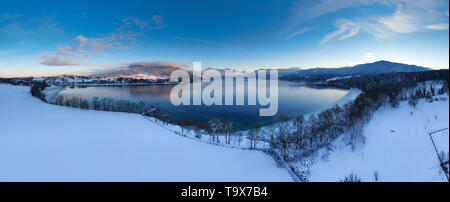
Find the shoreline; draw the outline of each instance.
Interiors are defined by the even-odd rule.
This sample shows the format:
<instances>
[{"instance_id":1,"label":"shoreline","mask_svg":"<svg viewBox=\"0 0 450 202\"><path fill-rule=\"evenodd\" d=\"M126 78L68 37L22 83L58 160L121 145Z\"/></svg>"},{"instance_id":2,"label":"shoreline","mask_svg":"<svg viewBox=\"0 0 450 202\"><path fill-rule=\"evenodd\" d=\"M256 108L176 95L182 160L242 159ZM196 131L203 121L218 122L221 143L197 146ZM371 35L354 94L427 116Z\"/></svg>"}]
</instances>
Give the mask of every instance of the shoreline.
<instances>
[{"instance_id":1,"label":"shoreline","mask_svg":"<svg viewBox=\"0 0 450 202\"><path fill-rule=\"evenodd\" d=\"M51 84L54 86L69 87L74 86L72 87L81 86L140 86L157 85L175 85L179 83L174 83L168 82L166 83L133 83L117 84L113 83L109 84L84 84L80 83L76 84L57 84L59 85Z\"/></svg>"},{"instance_id":2,"label":"shoreline","mask_svg":"<svg viewBox=\"0 0 450 202\"><path fill-rule=\"evenodd\" d=\"M62 90L64 90L64 88L60 86L49 86L51 87L47 87L43 92L48 103L51 103Z\"/></svg>"},{"instance_id":3,"label":"shoreline","mask_svg":"<svg viewBox=\"0 0 450 202\"><path fill-rule=\"evenodd\" d=\"M137 84L124 84L126 85L118 84L105 84L93 85L89 84L75 85L69 86L71 85L53 85L46 88L43 92L46 96L47 102L52 103L59 93L64 90L68 87L82 87L80 88L87 87L106 87L129 86L140 86L163 85L174 85L172 84L162 83L146 85L135 83ZM356 88L345 88L349 91L345 95L329 105L320 108L315 111L307 113L302 114L306 119L312 114L316 114L338 105L338 106L342 106L349 102L353 100L363 92ZM248 131L248 129L242 129L238 131L244 132ZM269 124L264 124L263 128L272 124L268 123ZM339 88L335 86L331 85L330 88ZM323 84L318 86L324 86ZM303 85L309 85L307 84L302 84ZM340 88L343 89L342 85ZM279 122L279 120L275 122ZM314 84L311 85L314 86Z\"/></svg>"},{"instance_id":4,"label":"shoreline","mask_svg":"<svg viewBox=\"0 0 450 202\"><path fill-rule=\"evenodd\" d=\"M315 112L307 113L303 115L305 119L309 118L309 116L314 114L316 115L320 113L337 105L341 107L350 102L356 99L362 92L360 89L356 88L350 88L348 93L345 95L340 99L333 104L316 111Z\"/></svg>"}]
</instances>

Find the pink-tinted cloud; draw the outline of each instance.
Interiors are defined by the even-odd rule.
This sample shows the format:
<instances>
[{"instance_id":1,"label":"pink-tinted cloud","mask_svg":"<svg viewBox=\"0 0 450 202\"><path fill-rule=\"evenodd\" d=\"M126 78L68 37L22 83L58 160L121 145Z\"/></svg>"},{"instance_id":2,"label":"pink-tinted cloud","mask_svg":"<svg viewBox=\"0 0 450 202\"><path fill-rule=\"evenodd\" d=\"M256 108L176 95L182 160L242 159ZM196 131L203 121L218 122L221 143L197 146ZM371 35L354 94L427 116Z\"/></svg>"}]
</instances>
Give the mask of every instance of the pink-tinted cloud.
<instances>
[{"instance_id":1,"label":"pink-tinted cloud","mask_svg":"<svg viewBox=\"0 0 450 202\"><path fill-rule=\"evenodd\" d=\"M60 66L83 65L89 65L81 61L84 57L100 52L111 50L126 50L134 48L136 44L136 37L144 35L146 31L163 28L165 26L161 16L157 15L153 15L153 17L146 21L131 17L124 18L121 25L115 32L107 34L103 37L97 38L92 38L81 35L77 36L66 45L58 47L58 51L50 54L46 54L40 57L41 59L40 64L51 66Z\"/></svg>"}]
</instances>

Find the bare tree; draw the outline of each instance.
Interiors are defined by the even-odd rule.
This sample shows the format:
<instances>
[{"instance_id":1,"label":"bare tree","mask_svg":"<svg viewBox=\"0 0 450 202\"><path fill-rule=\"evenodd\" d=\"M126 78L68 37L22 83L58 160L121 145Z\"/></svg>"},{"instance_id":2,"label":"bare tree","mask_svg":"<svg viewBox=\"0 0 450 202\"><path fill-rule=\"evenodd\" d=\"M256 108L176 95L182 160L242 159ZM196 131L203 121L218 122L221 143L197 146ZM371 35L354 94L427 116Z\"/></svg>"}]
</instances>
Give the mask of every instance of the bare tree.
<instances>
[{"instance_id":1,"label":"bare tree","mask_svg":"<svg viewBox=\"0 0 450 202\"><path fill-rule=\"evenodd\" d=\"M218 134L223 130L224 124L221 119L217 118L215 118L208 121L209 127L212 137L212 141L216 141L219 142Z\"/></svg>"},{"instance_id":2,"label":"bare tree","mask_svg":"<svg viewBox=\"0 0 450 202\"><path fill-rule=\"evenodd\" d=\"M145 103L141 101L140 103L139 101L138 108L138 113L143 114L146 110L146 104Z\"/></svg>"},{"instance_id":3,"label":"bare tree","mask_svg":"<svg viewBox=\"0 0 450 202\"><path fill-rule=\"evenodd\" d=\"M160 114L160 120L165 124L167 125L169 123L170 119L170 115L168 113L164 112Z\"/></svg>"},{"instance_id":4,"label":"bare tree","mask_svg":"<svg viewBox=\"0 0 450 202\"><path fill-rule=\"evenodd\" d=\"M99 98L97 97L93 97L91 102L92 104L92 106L94 110L98 110L100 109L100 105Z\"/></svg>"},{"instance_id":5,"label":"bare tree","mask_svg":"<svg viewBox=\"0 0 450 202\"><path fill-rule=\"evenodd\" d=\"M201 139L202 136L200 132L200 128L197 126L193 126L194 133L196 138Z\"/></svg>"},{"instance_id":6,"label":"bare tree","mask_svg":"<svg viewBox=\"0 0 450 202\"><path fill-rule=\"evenodd\" d=\"M361 182L361 179L355 174L351 173L350 175L346 176L345 176L344 180L341 180L341 182Z\"/></svg>"},{"instance_id":7,"label":"bare tree","mask_svg":"<svg viewBox=\"0 0 450 202\"><path fill-rule=\"evenodd\" d=\"M275 134L277 129L276 125L277 127L277 124L272 124L268 126L268 130L270 135L270 143L273 147L275 143Z\"/></svg>"},{"instance_id":8,"label":"bare tree","mask_svg":"<svg viewBox=\"0 0 450 202\"><path fill-rule=\"evenodd\" d=\"M277 125L278 129L278 134L277 138L276 145L281 152L283 159L288 160L289 149L290 143L291 130L290 125L288 122L284 121L285 122L279 122Z\"/></svg>"},{"instance_id":9,"label":"bare tree","mask_svg":"<svg viewBox=\"0 0 450 202\"><path fill-rule=\"evenodd\" d=\"M247 136L250 141L250 149L256 149L258 141L259 141L260 137L260 128L257 126L255 126L255 127L249 130L248 135L249 136Z\"/></svg>"},{"instance_id":10,"label":"bare tree","mask_svg":"<svg viewBox=\"0 0 450 202\"><path fill-rule=\"evenodd\" d=\"M58 105L65 105L63 104L64 102L64 97L60 95L58 95L55 100L55 104Z\"/></svg>"},{"instance_id":11,"label":"bare tree","mask_svg":"<svg viewBox=\"0 0 450 202\"><path fill-rule=\"evenodd\" d=\"M230 144L231 138L231 134L233 133L234 129L234 125L233 121L229 121L225 123L224 126L223 130L224 130L226 137L225 135L226 139L225 140L227 144Z\"/></svg>"},{"instance_id":12,"label":"bare tree","mask_svg":"<svg viewBox=\"0 0 450 202\"><path fill-rule=\"evenodd\" d=\"M295 134L294 134L296 146L297 146L297 149L301 149L302 147L302 143L304 131L304 123L305 121L303 116L300 116L296 118L294 124Z\"/></svg>"},{"instance_id":13,"label":"bare tree","mask_svg":"<svg viewBox=\"0 0 450 202\"><path fill-rule=\"evenodd\" d=\"M243 139L242 133L240 132L236 132L238 133L235 133L236 139L235 137L235 142L237 138L238 144L239 147Z\"/></svg>"}]
</instances>

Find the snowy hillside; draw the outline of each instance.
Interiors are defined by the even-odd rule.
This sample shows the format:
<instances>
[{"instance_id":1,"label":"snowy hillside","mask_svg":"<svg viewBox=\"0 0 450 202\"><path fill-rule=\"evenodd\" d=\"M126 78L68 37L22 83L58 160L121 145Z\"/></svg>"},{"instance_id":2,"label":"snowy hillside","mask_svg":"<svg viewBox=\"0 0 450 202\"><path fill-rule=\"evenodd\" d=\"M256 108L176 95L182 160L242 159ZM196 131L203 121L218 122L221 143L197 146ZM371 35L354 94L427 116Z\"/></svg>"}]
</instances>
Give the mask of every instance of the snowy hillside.
<instances>
[{"instance_id":1,"label":"snowy hillside","mask_svg":"<svg viewBox=\"0 0 450 202\"><path fill-rule=\"evenodd\" d=\"M284 75L287 77L300 77L318 75L338 75L342 76L361 75L378 74L382 73L403 72L407 72L426 71L431 69L414 65L409 65L405 64L386 61L378 61L376 62L356 65L352 67L330 68L314 68L297 71L293 72L289 75Z\"/></svg>"},{"instance_id":2,"label":"snowy hillside","mask_svg":"<svg viewBox=\"0 0 450 202\"><path fill-rule=\"evenodd\" d=\"M0 125L1 129L0 138L0 181L292 181L287 171L278 167L275 161L269 156L261 152L228 148L202 143L175 135L136 114L119 113L85 110L49 105L29 95L29 87L15 86L0 84Z\"/></svg>"},{"instance_id":3,"label":"snowy hillside","mask_svg":"<svg viewBox=\"0 0 450 202\"><path fill-rule=\"evenodd\" d=\"M439 164L439 160L428 133L440 129L448 128L449 118L449 104L448 99L443 98L443 100L430 103L422 99L414 109L405 101L400 103L399 108L394 108L387 106L378 110L364 129L364 134L366 138L365 144L353 152L349 146L342 145L340 140L334 142L335 151L331 152L326 160L319 160L311 169L310 181L339 181L353 173L360 177L362 181L375 181L375 175L378 175L378 181L447 181L443 172ZM439 150L445 150L445 154L448 155L449 136L448 129L432 135Z\"/></svg>"}]
</instances>

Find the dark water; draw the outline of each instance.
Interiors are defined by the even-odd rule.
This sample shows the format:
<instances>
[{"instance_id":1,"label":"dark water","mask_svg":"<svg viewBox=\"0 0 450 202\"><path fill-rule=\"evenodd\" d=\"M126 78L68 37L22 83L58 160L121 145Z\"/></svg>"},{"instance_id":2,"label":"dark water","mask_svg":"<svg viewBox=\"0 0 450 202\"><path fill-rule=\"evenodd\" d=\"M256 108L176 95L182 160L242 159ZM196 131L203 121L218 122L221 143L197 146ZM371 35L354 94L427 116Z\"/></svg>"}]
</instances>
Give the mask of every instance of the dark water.
<instances>
[{"instance_id":1,"label":"dark water","mask_svg":"<svg viewBox=\"0 0 450 202\"><path fill-rule=\"evenodd\" d=\"M329 87L322 87L291 82L286 82L280 81L278 85L278 113L272 117L263 117L259 116L259 108L267 108L267 106L253 105L255 106L245 105L239 106L235 105L231 106L218 106L214 105L210 106L202 105L199 106L187 105L174 106L170 101L170 93L174 85L157 85L135 86L105 86L83 87L66 87L53 96L60 95L65 97L78 96L88 100L97 97L101 98L106 97L112 98L116 100L125 100L133 102L138 102L142 101L146 103L158 106L161 111L169 113L170 117L173 121L184 120L197 120L202 122L206 122L213 118L220 118L224 120L233 120L236 128L241 130L253 127L257 124L264 125L272 121L285 117L291 117L313 112L320 110L334 104L347 94L348 90ZM243 90L247 93L245 88L235 86L235 91ZM201 92L192 92L196 94ZM247 104L247 97L245 97L246 102Z\"/></svg>"}]
</instances>

